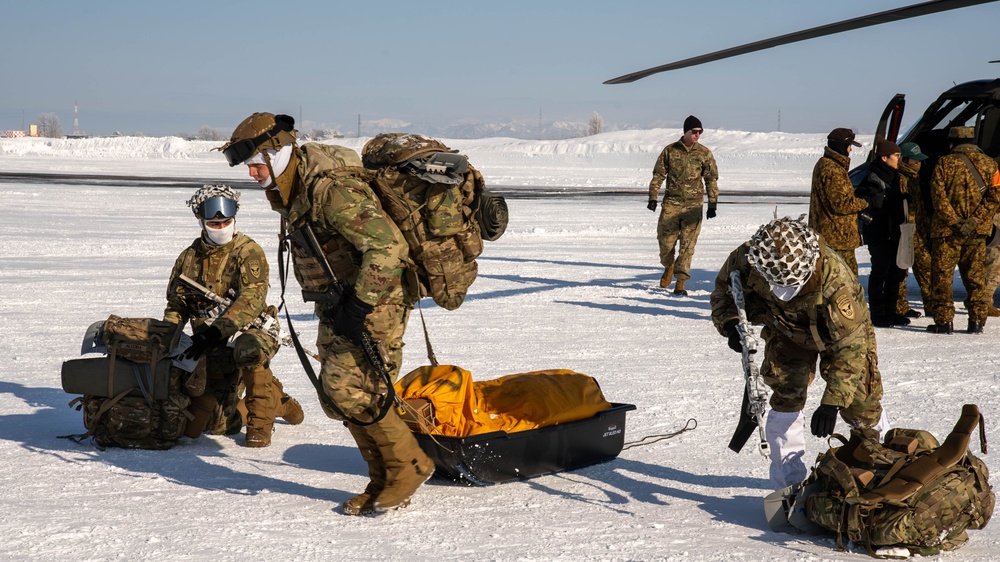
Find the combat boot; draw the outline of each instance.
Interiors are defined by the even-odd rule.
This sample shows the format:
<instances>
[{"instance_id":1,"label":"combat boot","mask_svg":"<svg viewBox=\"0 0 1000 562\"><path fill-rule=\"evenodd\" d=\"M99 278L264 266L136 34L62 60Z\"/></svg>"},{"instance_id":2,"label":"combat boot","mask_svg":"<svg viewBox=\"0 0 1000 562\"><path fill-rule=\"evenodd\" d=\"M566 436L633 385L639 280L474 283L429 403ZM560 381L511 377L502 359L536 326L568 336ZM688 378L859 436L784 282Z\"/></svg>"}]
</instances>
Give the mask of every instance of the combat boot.
<instances>
[{"instance_id":1,"label":"combat boot","mask_svg":"<svg viewBox=\"0 0 1000 562\"><path fill-rule=\"evenodd\" d=\"M366 427L367 433L376 444L385 468L386 479L384 488L376 497L373 503L374 511L383 512L405 507L409 505L411 497L420 486L431 477L435 469L433 461L425 454L409 429L394 409L390 409L386 416L377 423Z\"/></svg>"},{"instance_id":2,"label":"combat boot","mask_svg":"<svg viewBox=\"0 0 1000 562\"><path fill-rule=\"evenodd\" d=\"M281 399L281 412L279 416L291 425L297 425L302 423L304 419L304 412L297 400L286 394Z\"/></svg>"},{"instance_id":3,"label":"combat boot","mask_svg":"<svg viewBox=\"0 0 1000 562\"><path fill-rule=\"evenodd\" d=\"M967 333L974 334L980 334L984 332L985 321L978 321L973 319L969 319L967 329Z\"/></svg>"},{"instance_id":4,"label":"combat boot","mask_svg":"<svg viewBox=\"0 0 1000 562\"><path fill-rule=\"evenodd\" d=\"M659 284L661 288L667 288L670 284L672 280L673 274L673 266L665 269L665 271L661 277Z\"/></svg>"},{"instance_id":5,"label":"combat boot","mask_svg":"<svg viewBox=\"0 0 1000 562\"><path fill-rule=\"evenodd\" d=\"M688 294L685 287L686 279L678 278L676 282L675 288L673 292L674 294L683 296L687 296Z\"/></svg>"},{"instance_id":6,"label":"combat boot","mask_svg":"<svg viewBox=\"0 0 1000 562\"><path fill-rule=\"evenodd\" d=\"M273 428L272 424L261 425L253 424L246 427L246 438L245 447L256 448L268 447L271 443L271 436Z\"/></svg>"},{"instance_id":7,"label":"combat boot","mask_svg":"<svg viewBox=\"0 0 1000 562\"><path fill-rule=\"evenodd\" d=\"M946 322L939 324L932 324L927 327L927 331L930 333L943 334L953 334L953 322Z\"/></svg>"},{"instance_id":8,"label":"combat boot","mask_svg":"<svg viewBox=\"0 0 1000 562\"><path fill-rule=\"evenodd\" d=\"M275 394L279 395L278 406L276 416L281 418L291 425L297 425L302 423L304 419L304 413L298 401L284 392L282 383L274 376L272 383Z\"/></svg>"},{"instance_id":9,"label":"combat boot","mask_svg":"<svg viewBox=\"0 0 1000 562\"><path fill-rule=\"evenodd\" d=\"M375 497L380 493L385 486L385 467L378 449L367 433L364 427L347 423L347 427L357 443L360 453L368 466L369 482L362 493L345 501L342 507L344 515L360 516L375 514L374 501Z\"/></svg>"}]
</instances>

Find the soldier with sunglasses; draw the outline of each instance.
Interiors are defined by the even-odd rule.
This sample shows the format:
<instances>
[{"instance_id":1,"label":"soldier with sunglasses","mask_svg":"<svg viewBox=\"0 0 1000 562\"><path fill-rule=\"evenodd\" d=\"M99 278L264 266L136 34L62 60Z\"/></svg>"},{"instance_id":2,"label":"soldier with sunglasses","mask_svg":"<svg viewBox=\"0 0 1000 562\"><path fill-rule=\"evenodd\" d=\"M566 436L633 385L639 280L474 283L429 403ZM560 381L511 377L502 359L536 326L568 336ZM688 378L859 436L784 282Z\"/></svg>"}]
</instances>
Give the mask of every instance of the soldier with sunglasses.
<instances>
[{"instance_id":1,"label":"soldier with sunglasses","mask_svg":"<svg viewBox=\"0 0 1000 562\"><path fill-rule=\"evenodd\" d=\"M718 198L718 172L714 156L709 149L699 143L703 130L700 120L694 116L689 116L684 122L684 134L679 140L665 147L657 159L649 186L648 210L655 211L660 187L666 182L661 210L657 225L660 260L665 270L660 280L660 286L666 288L670 285L672 278L676 277L675 294L687 295L685 284L690 277L690 268L694 250L701 227L704 201L706 188L708 195L708 207L705 218L715 218ZM675 255L675 247L679 242L679 248Z\"/></svg>"}]
</instances>

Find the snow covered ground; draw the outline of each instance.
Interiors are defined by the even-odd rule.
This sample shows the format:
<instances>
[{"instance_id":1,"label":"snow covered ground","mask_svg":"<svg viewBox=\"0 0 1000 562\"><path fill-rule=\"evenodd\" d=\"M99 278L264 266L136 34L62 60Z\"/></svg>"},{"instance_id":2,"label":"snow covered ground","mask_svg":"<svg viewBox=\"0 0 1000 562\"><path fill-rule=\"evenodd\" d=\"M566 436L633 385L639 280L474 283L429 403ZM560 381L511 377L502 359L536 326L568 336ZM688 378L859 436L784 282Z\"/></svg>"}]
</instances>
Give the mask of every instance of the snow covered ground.
<instances>
[{"instance_id":1,"label":"snow covered ground","mask_svg":"<svg viewBox=\"0 0 1000 562\"><path fill-rule=\"evenodd\" d=\"M0 559L17 560L695 560L866 560L864 553L837 552L833 538L773 533L764 523L761 498L768 493L767 463L749 446L738 456L727 449L741 395L740 361L710 324L708 299L716 271L730 251L773 215L775 197L732 197L733 191L807 191L809 174L826 136L709 131L704 140L720 161L722 195L718 218L705 222L694 260L690 295L682 298L660 289L654 214L646 210L643 191L660 148L680 136L676 129L611 133L570 141L458 140L446 142L463 151L494 185L629 190L633 195L509 199L511 222L503 239L487 244L470 297L458 311L446 312L426 300L424 312L438 359L470 370L478 380L539 369L566 368L596 376L608 400L637 405L627 416L626 442L678 429L694 417L698 428L666 441L628 449L612 462L515 483L476 488L432 481L418 492L409 508L369 519L341 516L338 505L366 485L366 467L343 426L326 418L293 352L283 349L271 364L288 391L302 402L307 418L298 427L279 423L270 449L245 449L237 436L185 439L169 451L106 450L56 437L83 431L80 413L70 409L59 380L61 362L78 356L85 327L110 315L160 317L167 277L176 256L199 232L186 205L191 188L0 181L0 322L4 326L0 388ZM1000 420L998 326L988 325L984 335L929 336L923 317L906 329L877 329L887 411L896 425L927 429L943 439L967 402L980 405L990 434ZM76 140L0 139L0 172L115 174L244 181L242 168L229 169L209 143L150 138ZM276 257L278 219L258 190L245 190L237 225ZM941 560L998 560L1000 526L994 522ZM418 316L407 332L403 373L427 363ZM305 341L313 341L316 327L292 280L287 302ZM807 199L784 197L777 212L793 216L806 211ZM277 268L273 257L271 303L279 300ZM819 439L809 438L809 457L826 448ZM996 453L983 457L994 474L1000 469ZM867 252L860 249L862 282L867 280ZM966 323L959 288L957 326ZM919 310L919 296L911 278L909 296ZM806 411L818 406L818 381ZM342 143L359 149L365 139L346 139Z\"/></svg>"}]
</instances>

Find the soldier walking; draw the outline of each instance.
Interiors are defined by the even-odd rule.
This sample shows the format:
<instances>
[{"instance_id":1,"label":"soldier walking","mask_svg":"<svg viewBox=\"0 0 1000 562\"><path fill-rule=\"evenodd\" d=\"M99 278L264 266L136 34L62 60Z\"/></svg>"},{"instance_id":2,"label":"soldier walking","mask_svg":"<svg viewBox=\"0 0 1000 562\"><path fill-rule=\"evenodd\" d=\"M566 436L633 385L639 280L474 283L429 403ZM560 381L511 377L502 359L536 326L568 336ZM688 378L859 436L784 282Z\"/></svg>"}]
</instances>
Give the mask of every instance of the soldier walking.
<instances>
[{"instance_id":1,"label":"soldier walking","mask_svg":"<svg viewBox=\"0 0 1000 562\"><path fill-rule=\"evenodd\" d=\"M858 213L868 208L870 203L855 195L853 186L848 175L851 148L862 146L856 141L854 132L846 128L835 128L828 136L824 154L815 165L812 176L808 225L823 237L829 248L839 253L855 276L859 273L855 251L862 243L857 223ZM872 202L880 204L880 199L876 197Z\"/></svg>"},{"instance_id":2,"label":"soldier walking","mask_svg":"<svg viewBox=\"0 0 1000 562\"><path fill-rule=\"evenodd\" d=\"M765 436L770 448L770 480L776 490L801 482L806 478L804 410L809 385L815 377L818 359L820 375L826 383L819 406L811 416L810 430L815 437L826 437L833 433L838 415L851 426L885 431L889 429L882 407L882 380L877 365L876 341L861 285L839 253L832 251L816 233L802 222L785 217L762 225L751 239L732 252L720 271L710 298L713 324L734 351L742 352L736 306L730 291L730 276L733 271L740 271L743 286L747 318L752 323L764 325L760 333L766 344L760 375L772 391L765 427Z\"/></svg>"},{"instance_id":3,"label":"soldier walking","mask_svg":"<svg viewBox=\"0 0 1000 562\"><path fill-rule=\"evenodd\" d=\"M660 260L665 270L660 280L660 286L667 289L673 277L677 277L674 294L687 295L685 284L690 277L690 268L697 239L701 229L703 202L706 190L708 195L708 207L704 217L711 219L716 216L718 196L718 171L712 152L699 142L703 131L700 119L690 115L683 123L684 134L678 141L666 146L661 152L654 167L652 180L649 185L649 200L646 208L655 212L660 186L666 181L662 205L657 227ZM675 247L679 241L679 247L675 261Z\"/></svg>"},{"instance_id":4,"label":"soldier walking","mask_svg":"<svg viewBox=\"0 0 1000 562\"><path fill-rule=\"evenodd\" d=\"M268 263L261 247L249 237L236 230L236 216L240 192L223 185L207 185L197 191L188 202L201 226L202 233L176 260L169 282L164 320L181 325L190 321L194 334L191 345L184 353L185 357L195 359L204 356L208 378L204 395L192 399L189 409L194 417L186 426L185 436L196 437L206 430L216 434L239 433L242 422L237 406L239 385L245 387L246 427L245 446L250 447L270 446L274 420L279 416L292 425L302 423L304 416L300 404L284 392L281 384L269 368L270 361L278 350L276 309L266 303L269 281ZM180 279L183 274L216 294L231 299L231 305L224 306L208 298ZM276 327L273 332L251 325L261 316Z\"/></svg>"},{"instance_id":5,"label":"soldier walking","mask_svg":"<svg viewBox=\"0 0 1000 562\"><path fill-rule=\"evenodd\" d=\"M320 298L314 306L319 322L317 344L322 361L320 377L326 399L320 401L328 417L345 422L369 468L369 482L364 492L345 501L342 512L349 515L365 515L408 506L413 493L432 475L435 466L392 406L381 419L377 418L387 390L361 346L367 334L377 343L392 382L397 378L402 359L403 336L409 314L417 298L415 290L402 280L409 249L398 227L383 213L380 203L367 183L336 171L363 165L356 151L342 147L312 143L297 145L292 117L256 112L238 125L229 143L220 148L231 166L247 164L250 176L265 188L266 197L282 219L283 233L313 233L320 251L294 244L291 250L295 274L304 294L330 294L329 270L345 286L339 302Z\"/></svg>"},{"instance_id":6,"label":"soldier walking","mask_svg":"<svg viewBox=\"0 0 1000 562\"><path fill-rule=\"evenodd\" d=\"M956 126L949 129L949 138L952 148L951 153L939 159L933 173L930 186L933 214L931 230L932 248L932 266L931 277L934 324L927 327L930 333L949 334L953 332L954 307L952 286L954 270L957 265L968 296L964 303L969 315L967 333L982 333L990 307L990 298L985 287L985 239L990 234L994 217L1000 204L1000 174L996 163L975 144L974 127Z\"/></svg>"}]
</instances>

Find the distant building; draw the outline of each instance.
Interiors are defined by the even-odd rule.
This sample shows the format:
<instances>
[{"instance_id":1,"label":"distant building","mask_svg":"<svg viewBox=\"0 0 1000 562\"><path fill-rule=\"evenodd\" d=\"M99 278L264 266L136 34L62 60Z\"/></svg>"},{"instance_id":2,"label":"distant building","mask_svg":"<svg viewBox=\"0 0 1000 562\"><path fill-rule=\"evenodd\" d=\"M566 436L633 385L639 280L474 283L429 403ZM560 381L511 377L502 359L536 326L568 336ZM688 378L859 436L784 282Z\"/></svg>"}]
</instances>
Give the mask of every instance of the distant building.
<instances>
[{"instance_id":1,"label":"distant building","mask_svg":"<svg viewBox=\"0 0 1000 562\"><path fill-rule=\"evenodd\" d=\"M28 132L17 130L10 130L1 132L4 138L16 138L35 137L39 137L39 130L37 124L30 124Z\"/></svg>"}]
</instances>

